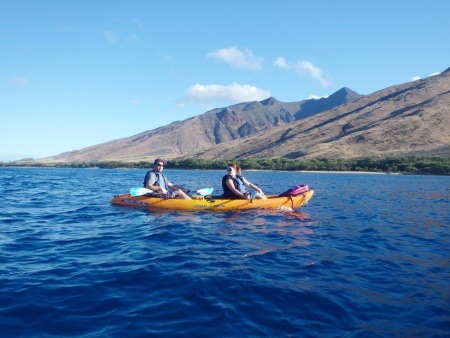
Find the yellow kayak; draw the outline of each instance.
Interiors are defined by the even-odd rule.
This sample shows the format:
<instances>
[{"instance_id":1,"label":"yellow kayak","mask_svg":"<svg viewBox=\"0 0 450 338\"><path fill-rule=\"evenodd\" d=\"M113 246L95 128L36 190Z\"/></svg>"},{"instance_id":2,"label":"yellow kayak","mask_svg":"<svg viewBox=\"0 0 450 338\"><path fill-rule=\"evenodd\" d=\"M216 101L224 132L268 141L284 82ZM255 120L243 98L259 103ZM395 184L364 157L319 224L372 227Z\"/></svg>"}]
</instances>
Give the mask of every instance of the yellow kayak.
<instances>
[{"instance_id":1,"label":"yellow kayak","mask_svg":"<svg viewBox=\"0 0 450 338\"><path fill-rule=\"evenodd\" d=\"M213 196L194 196L192 200L187 200L172 198L163 198L148 196L133 196L129 194L119 195L112 198L111 203L115 205L131 206L136 207L144 207L153 210L172 210L195 211L222 211L239 210L263 208L264 209L276 209L291 210L300 208L307 204L314 194L314 190L309 190L297 196L280 197L276 195L270 196L266 199L252 199L254 200L236 199L232 200L228 199L217 198Z\"/></svg>"}]
</instances>

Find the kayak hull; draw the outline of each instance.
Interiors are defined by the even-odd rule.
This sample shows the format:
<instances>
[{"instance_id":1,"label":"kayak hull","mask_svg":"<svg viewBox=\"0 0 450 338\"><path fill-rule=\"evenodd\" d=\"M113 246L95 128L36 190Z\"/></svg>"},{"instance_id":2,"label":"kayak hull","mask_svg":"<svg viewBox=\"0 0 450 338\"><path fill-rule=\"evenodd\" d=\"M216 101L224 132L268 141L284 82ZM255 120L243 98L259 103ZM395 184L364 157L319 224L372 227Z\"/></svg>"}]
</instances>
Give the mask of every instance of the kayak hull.
<instances>
[{"instance_id":1,"label":"kayak hull","mask_svg":"<svg viewBox=\"0 0 450 338\"><path fill-rule=\"evenodd\" d=\"M297 196L288 197L268 196L266 200L259 199L255 199L251 201L243 199L238 199L232 200L228 199L214 198L214 196L194 196L192 200L174 199L167 199L150 196L134 196L127 194L114 196L111 201L111 204L118 205L136 207L143 207L152 210L171 210L194 211L220 211L241 210L256 209L260 208L265 209L278 209L291 210L300 208L307 204L314 194L314 190L310 190Z\"/></svg>"}]
</instances>

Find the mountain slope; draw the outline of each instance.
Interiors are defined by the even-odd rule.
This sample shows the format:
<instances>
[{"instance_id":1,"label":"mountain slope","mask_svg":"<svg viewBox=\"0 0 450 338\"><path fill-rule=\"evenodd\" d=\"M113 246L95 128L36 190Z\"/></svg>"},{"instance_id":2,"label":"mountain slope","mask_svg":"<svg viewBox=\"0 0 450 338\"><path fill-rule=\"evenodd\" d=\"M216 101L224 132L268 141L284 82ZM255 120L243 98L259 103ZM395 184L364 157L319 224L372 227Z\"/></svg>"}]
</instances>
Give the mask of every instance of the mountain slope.
<instances>
[{"instance_id":1,"label":"mountain slope","mask_svg":"<svg viewBox=\"0 0 450 338\"><path fill-rule=\"evenodd\" d=\"M411 154L427 156L434 155L450 157L450 68L444 72L428 78L391 87L359 98L346 104L299 121L250 136L245 139L228 142L195 154L191 157L220 159L221 158L257 157L263 158L284 157L294 158L303 157L341 157L390 156Z\"/></svg>"},{"instance_id":2,"label":"mountain slope","mask_svg":"<svg viewBox=\"0 0 450 338\"><path fill-rule=\"evenodd\" d=\"M59 155L40 160L42 162L54 162L108 161L112 160L125 161L141 161L160 156L167 158L174 158L189 155L222 143L246 137L262 131L266 131L274 127L285 125L328 109L343 104L361 96L347 88L343 88L328 98L305 100L299 102L285 103L279 101L274 98L269 98L263 101L242 103L223 108L215 109L198 116L182 121L178 121L165 126L129 137L120 139L78 150L64 153Z\"/></svg>"}]
</instances>

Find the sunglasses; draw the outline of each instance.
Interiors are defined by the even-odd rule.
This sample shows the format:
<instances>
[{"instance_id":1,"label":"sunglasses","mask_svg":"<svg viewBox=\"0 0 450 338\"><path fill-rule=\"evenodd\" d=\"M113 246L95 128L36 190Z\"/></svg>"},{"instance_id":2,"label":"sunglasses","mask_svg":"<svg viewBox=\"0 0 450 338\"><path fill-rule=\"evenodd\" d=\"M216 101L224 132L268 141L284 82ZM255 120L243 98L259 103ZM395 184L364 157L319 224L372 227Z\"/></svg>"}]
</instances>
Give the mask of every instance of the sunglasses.
<instances>
[{"instance_id":1,"label":"sunglasses","mask_svg":"<svg viewBox=\"0 0 450 338\"><path fill-rule=\"evenodd\" d=\"M227 168L227 171L232 171L234 169L230 168Z\"/></svg>"},{"instance_id":2,"label":"sunglasses","mask_svg":"<svg viewBox=\"0 0 450 338\"><path fill-rule=\"evenodd\" d=\"M164 164L160 163L157 163L157 166L164 167Z\"/></svg>"}]
</instances>

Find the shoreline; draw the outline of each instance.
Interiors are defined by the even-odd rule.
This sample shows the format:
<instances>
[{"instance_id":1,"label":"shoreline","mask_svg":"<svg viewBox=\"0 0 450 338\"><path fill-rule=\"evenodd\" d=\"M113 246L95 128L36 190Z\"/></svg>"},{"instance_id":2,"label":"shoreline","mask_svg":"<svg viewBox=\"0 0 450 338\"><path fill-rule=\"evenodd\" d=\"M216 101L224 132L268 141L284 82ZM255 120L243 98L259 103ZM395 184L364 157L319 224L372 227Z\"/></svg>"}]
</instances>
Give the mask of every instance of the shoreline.
<instances>
[{"instance_id":1,"label":"shoreline","mask_svg":"<svg viewBox=\"0 0 450 338\"><path fill-rule=\"evenodd\" d=\"M332 174L336 173L343 174L383 174L385 175L390 174L392 173L380 172L361 171L317 171L303 170L299 172L314 173L323 173ZM401 173L395 173L393 174L401 175Z\"/></svg>"}]
</instances>

